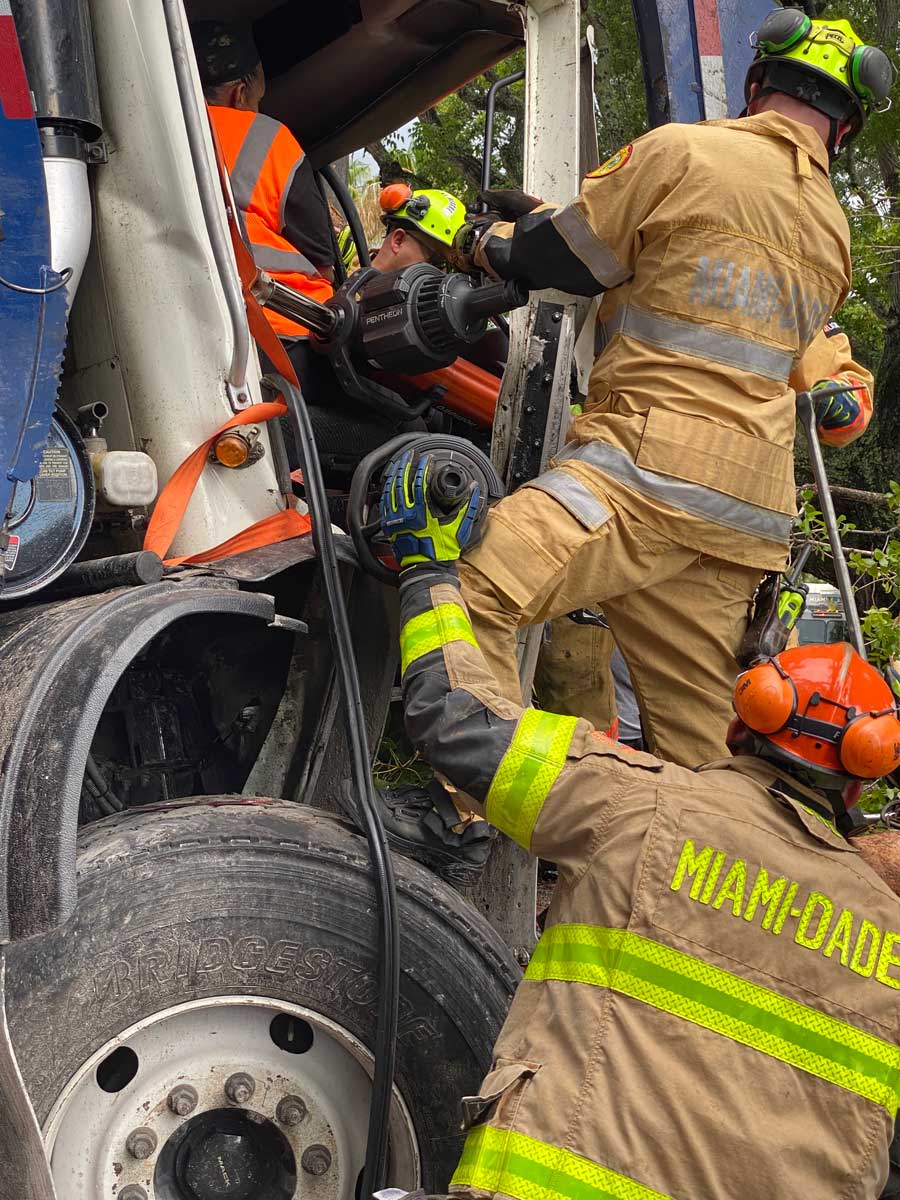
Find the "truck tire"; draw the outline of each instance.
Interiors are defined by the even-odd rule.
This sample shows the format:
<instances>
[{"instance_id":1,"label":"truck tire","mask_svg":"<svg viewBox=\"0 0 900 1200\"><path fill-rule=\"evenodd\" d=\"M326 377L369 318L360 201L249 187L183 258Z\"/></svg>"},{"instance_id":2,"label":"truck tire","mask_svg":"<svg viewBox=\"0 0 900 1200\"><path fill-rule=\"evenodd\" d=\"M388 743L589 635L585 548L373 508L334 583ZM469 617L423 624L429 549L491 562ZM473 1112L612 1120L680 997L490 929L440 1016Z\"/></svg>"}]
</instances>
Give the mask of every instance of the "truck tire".
<instances>
[{"instance_id":1,"label":"truck tire","mask_svg":"<svg viewBox=\"0 0 900 1200\"><path fill-rule=\"evenodd\" d=\"M131 1183L153 1200L203 1200L202 1169L222 1160L220 1140L231 1136L230 1178L245 1171L250 1196L290 1197L302 1169L301 1191L326 1200L354 1200L361 1170L377 997L375 902L364 839L333 815L284 802L221 797L187 801L109 818L84 828L79 839L77 912L54 934L8 948L7 999L13 1043L51 1154L57 1185L68 1200L111 1196ZM457 894L415 863L394 857L400 901L402 974L396 1091L392 1118L393 1184L444 1192L461 1150L459 1099L476 1091L521 972L499 937ZM293 1167L263 1187L256 1178L275 1148ZM301 1095L292 1126L277 1102ZM254 1094L234 1090L233 1077L249 1073ZM210 1197L243 1194L208 1181ZM184 1103L170 1099L178 1087L188 1087ZM145 1130L136 1156L133 1129Z\"/></svg>"}]
</instances>

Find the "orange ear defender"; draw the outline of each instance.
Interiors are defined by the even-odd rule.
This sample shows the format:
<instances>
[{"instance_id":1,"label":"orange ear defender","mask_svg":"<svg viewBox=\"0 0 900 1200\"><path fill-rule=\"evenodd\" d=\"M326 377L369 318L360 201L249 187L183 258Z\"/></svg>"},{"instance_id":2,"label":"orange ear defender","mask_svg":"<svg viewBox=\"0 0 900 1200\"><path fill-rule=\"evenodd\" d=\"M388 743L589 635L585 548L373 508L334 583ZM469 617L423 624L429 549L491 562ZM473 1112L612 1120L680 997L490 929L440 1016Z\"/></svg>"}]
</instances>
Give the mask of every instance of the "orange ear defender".
<instances>
[{"instance_id":1,"label":"orange ear defender","mask_svg":"<svg viewBox=\"0 0 900 1200\"><path fill-rule=\"evenodd\" d=\"M387 185L381 189L379 199L380 207L383 213L388 214L395 212L410 200L412 191L408 184L400 182Z\"/></svg>"},{"instance_id":2,"label":"orange ear defender","mask_svg":"<svg viewBox=\"0 0 900 1200\"><path fill-rule=\"evenodd\" d=\"M839 751L841 761L848 773L862 779L876 779L894 771L900 763L900 723L895 712L876 714L863 713L848 723L841 736Z\"/></svg>"},{"instance_id":3,"label":"orange ear defender","mask_svg":"<svg viewBox=\"0 0 900 1200\"><path fill-rule=\"evenodd\" d=\"M793 647L774 658L760 661L737 677L733 700L735 711L747 728L762 736L790 762L804 764L825 774L848 775L858 779L878 779L900 767L900 724L894 694L884 677L845 643Z\"/></svg>"},{"instance_id":4,"label":"orange ear defender","mask_svg":"<svg viewBox=\"0 0 900 1200\"><path fill-rule=\"evenodd\" d=\"M773 734L783 729L797 710L797 692L792 680L781 669L776 659L769 659L754 665L737 679L734 692L734 707L738 716L749 729L762 734Z\"/></svg>"}]
</instances>

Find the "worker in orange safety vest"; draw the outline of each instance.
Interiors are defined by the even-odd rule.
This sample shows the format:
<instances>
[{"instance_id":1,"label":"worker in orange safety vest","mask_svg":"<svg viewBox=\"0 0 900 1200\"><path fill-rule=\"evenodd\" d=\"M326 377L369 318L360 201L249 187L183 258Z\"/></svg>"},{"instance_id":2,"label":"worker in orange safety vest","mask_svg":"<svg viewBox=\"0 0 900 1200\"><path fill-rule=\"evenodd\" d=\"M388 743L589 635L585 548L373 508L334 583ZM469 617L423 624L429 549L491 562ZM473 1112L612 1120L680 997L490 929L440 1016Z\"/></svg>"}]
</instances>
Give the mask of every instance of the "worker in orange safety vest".
<instances>
[{"instance_id":1,"label":"worker in orange safety vest","mask_svg":"<svg viewBox=\"0 0 900 1200\"><path fill-rule=\"evenodd\" d=\"M323 303L333 294L335 252L328 207L317 183L311 163L293 133L284 124L258 111L267 86L264 71L250 27L221 21L197 21L191 27L197 63L211 121L221 147L244 234L257 267L288 286ZM309 349L307 329L267 309L267 320L284 343L298 376L308 403L322 402L335 387L328 364Z\"/></svg>"}]
</instances>

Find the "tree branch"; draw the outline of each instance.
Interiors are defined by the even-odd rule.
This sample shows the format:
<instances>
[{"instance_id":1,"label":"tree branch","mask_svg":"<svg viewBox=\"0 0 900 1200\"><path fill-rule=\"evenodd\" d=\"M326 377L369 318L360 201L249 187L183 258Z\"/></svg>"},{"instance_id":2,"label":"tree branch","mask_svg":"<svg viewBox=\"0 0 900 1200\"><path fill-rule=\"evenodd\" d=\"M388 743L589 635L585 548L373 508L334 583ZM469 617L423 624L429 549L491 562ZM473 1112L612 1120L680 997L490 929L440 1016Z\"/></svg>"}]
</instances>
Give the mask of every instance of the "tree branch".
<instances>
[{"instance_id":1,"label":"tree branch","mask_svg":"<svg viewBox=\"0 0 900 1200\"><path fill-rule=\"evenodd\" d=\"M846 153L845 165L850 183L855 193L867 209L875 211L875 204L871 193L860 177L858 161L855 155L855 149L851 146Z\"/></svg>"},{"instance_id":2,"label":"tree branch","mask_svg":"<svg viewBox=\"0 0 900 1200\"><path fill-rule=\"evenodd\" d=\"M834 485L829 485L829 490L833 498L850 501L862 504L868 504L881 506L886 505L890 498L890 494L855 489ZM808 482L797 489L798 493L807 490L811 490L818 495L818 488L814 482Z\"/></svg>"},{"instance_id":3,"label":"tree branch","mask_svg":"<svg viewBox=\"0 0 900 1200\"><path fill-rule=\"evenodd\" d=\"M398 180L404 180L420 187L428 186L427 182L420 176L404 167L390 148L381 139L366 144L365 149L375 161L378 168L380 180L383 185Z\"/></svg>"}]
</instances>

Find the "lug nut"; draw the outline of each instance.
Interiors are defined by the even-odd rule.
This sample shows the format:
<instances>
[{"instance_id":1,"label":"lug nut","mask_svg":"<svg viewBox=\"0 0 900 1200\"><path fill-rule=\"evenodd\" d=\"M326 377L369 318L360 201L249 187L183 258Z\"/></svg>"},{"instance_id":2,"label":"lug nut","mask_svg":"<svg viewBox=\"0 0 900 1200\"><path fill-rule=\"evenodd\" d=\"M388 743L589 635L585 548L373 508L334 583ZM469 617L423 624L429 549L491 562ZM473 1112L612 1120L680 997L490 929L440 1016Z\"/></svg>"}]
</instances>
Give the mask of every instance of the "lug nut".
<instances>
[{"instance_id":1,"label":"lug nut","mask_svg":"<svg viewBox=\"0 0 900 1200\"><path fill-rule=\"evenodd\" d=\"M126 1148L130 1155L136 1159L141 1160L149 1158L157 1148L158 1142L157 1134L152 1129L145 1127L138 1127L130 1132L126 1140Z\"/></svg>"},{"instance_id":2,"label":"lug nut","mask_svg":"<svg viewBox=\"0 0 900 1200\"><path fill-rule=\"evenodd\" d=\"M313 1144L304 1151L301 1160L302 1170L314 1176L322 1176L330 1169L332 1159L331 1154L326 1146L319 1144Z\"/></svg>"},{"instance_id":3,"label":"lug nut","mask_svg":"<svg viewBox=\"0 0 900 1200\"><path fill-rule=\"evenodd\" d=\"M117 1200L148 1200L147 1194L142 1186L130 1184L124 1187L118 1194Z\"/></svg>"},{"instance_id":4,"label":"lug nut","mask_svg":"<svg viewBox=\"0 0 900 1200\"><path fill-rule=\"evenodd\" d=\"M251 1099L255 1091L256 1083L252 1076L243 1072L238 1072L231 1075L225 1082L224 1089L227 1098L236 1105L244 1105Z\"/></svg>"},{"instance_id":5,"label":"lug nut","mask_svg":"<svg viewBox=\"0 0 900 1200\"><path fill-rule=\"evenodd\" d=\"M307 1107L305 1103L300 1097L288 1095L282 1098L279 1102L276 1109L276 1119L280 1124L291 1127L301 1124L307 1116Z\"/></svg>"},{"instance_id":6,"label":"lug nut","mask_svg":"<svg viewBox=\"0 0 900 1200\"><path fill-rule=\"evenodd\" d=\"M190 1085L182 1084L172 1088L167 1098L167 1103L170 1110L175 1114L182 1117L188 1116L197 1106L199 1098L196 1089Z\"/></svg>"}]
</instances>

